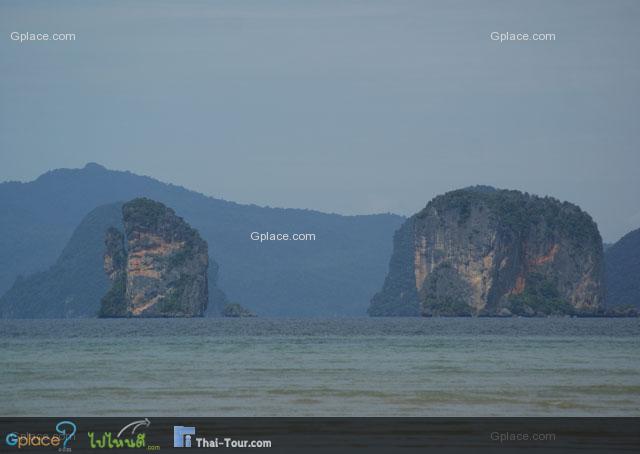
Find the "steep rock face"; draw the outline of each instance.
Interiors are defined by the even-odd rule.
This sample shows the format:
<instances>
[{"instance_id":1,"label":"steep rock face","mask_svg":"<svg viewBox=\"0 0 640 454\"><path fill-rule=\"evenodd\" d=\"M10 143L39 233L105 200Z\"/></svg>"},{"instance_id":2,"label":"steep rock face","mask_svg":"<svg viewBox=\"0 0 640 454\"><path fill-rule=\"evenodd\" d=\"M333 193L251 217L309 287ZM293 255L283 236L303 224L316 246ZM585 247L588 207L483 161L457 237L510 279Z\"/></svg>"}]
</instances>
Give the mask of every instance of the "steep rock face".
<instances>
[{"instance_id":1,"label":"steep rock face","mask_svg":"<svg viewBox=\"0 0 640 454\"><path fill-rule=\"evenodd\" d=\"M108 228L105 237L105 241L106 251L104 257L104 269L110 281L114 282L125 277L127 256L124 244L124 235L117 229L113 227Z\"/></svg>"},{"instance_id":2,"label":"steep rock face","mask_svg":"<svg viewBox=\"0 0 640 454\"><path fill-rule=\"evenodd\" d=\"M114 227L110 227L105 234L105 239L104 270L112 284L110 289L103 298L101 302L100 316L109 317L123 317L127 316L127 306L125 296L127 275L126 277L127 259L127 255L124 243L124 237L123 233Z\"/></svg>"},{"instance_id":3,"label":"steep rock face","mask_svg":"<svg viewBox=\"0 0 640 454\"><path fill-rule=\"evenodd\" d=\"M435 198L419 213L410 218L396 234L389 274L381 292L374 296L369 311L370 315L494 315L591 314L597 311L603 300L603 259L602 242L595 223L575 205L549 198L542 198L518 192L482 187L475 187L451 192Z\"/></svg>"},{"instance_id":4,"label":"steep rock face","mask_svg":"<svg viewBox=\"0 0 640 454\"><path fill-rule=\"evenodd\" d=\"M160 203L146 198L138 198L123 205L122 211L125 230L124 234L113 228L106 232L105 243L104 268L112 283L112 287L102 300L101 317L202 317L208 302L208 246L196 230L192 228L181 218L175 215L174 211Z\"/></svg>"}]
</instances>

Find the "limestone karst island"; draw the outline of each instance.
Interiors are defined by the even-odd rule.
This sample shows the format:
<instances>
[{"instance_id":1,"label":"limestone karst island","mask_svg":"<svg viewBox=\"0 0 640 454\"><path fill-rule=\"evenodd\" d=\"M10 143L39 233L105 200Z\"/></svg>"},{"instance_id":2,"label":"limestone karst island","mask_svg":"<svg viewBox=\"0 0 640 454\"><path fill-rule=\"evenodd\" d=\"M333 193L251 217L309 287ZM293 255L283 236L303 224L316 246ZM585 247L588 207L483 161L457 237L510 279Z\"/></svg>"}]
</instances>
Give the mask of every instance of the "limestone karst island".
<instances>
[{"instance_id":1,"label":"limestone karst island","mask_svg":"<svg viewBox=\"0 0 640 454\"><path fill-rule=\"evenodd\" d=\"M207 307L208 299L207 270L208 266L208 246L195 229L191 227L171 209L158 202L144 198L137 198L122 206L124 233L113 227L107 229L105 243L107 249L104 258L104 268L113 286L102 300L100 316L107 317L202 317Z\"/></svg>"},{"instance_id":2,"label":"limestone karst island","mask_svg":"<svg viewBox=\"0 0 640 454\"><path fill-rule=\"evenodd\" d=\"M604 295L604 261L602 241L596 225L589 215L573 204L513 191L480 186L450 192L435 198L421 211L407 220L396 233L389 271L381 291L374 296L368 313L374 316L498 316L595 315L602 314Z\"/></svg>"}]
</instances>

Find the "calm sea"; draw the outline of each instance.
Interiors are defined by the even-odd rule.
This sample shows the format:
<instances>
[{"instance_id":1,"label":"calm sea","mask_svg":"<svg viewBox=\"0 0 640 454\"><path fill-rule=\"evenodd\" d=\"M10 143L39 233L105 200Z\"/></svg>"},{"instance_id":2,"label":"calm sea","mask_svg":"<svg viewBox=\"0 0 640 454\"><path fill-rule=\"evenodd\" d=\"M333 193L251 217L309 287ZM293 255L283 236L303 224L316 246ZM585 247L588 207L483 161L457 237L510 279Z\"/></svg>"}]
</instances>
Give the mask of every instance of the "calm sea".
<instances>
[{"instance_id":1,"label":"calm sea","mask_svg":"<svg viewBox=\"0 0 640 454\"><path fill-rule=\"evenodd\" d=\"M0 416L104 415L281 416L429 416L640 415L640 321L636 319L396 319L364 319L234 319L24 320L0 320Z\"/></svg>"}]
</instances>

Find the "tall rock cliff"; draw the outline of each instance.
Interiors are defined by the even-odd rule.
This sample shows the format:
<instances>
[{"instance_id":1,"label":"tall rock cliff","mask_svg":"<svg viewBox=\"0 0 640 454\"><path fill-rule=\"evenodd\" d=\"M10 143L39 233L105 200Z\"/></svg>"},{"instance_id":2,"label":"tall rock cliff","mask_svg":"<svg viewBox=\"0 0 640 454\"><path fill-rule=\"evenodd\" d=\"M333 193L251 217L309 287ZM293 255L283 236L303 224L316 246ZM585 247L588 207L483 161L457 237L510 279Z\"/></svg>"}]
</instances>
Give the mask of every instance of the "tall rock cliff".
<instances>
[{"instance_id":1,"label":"tall rock cliff","mask_svg":"<svg viewBox=\"0 0 640 454\"><path fill-rule=\"evenodd\" d=\"M113 227L107 231L105 241L104 269L112 283L112 287L102 300L100 315L104 317L201 317L207 308L208 294L207 274L208 262L208 246L196 230L191 227L171 209L158 202L144 198L137 198L122 206L124 234Z\"/></svg>"},{"instance_id":2,"label":"tall rock cliff","mask_svg":"<svg viewBox=\"0 0 640 454\"><path fill-rule=\"evenodd\" d=\"M603 302L603 257L602 242L597 227L588 214L575 205L550 198L542 198L519 192L482 187L475 187L450 192L435 198L420 212L412 217L396 232L390 268L382 290L374 296L369 311L371 316L444 315L507 315L594 314Z\"/></svg>"}]
</instances>

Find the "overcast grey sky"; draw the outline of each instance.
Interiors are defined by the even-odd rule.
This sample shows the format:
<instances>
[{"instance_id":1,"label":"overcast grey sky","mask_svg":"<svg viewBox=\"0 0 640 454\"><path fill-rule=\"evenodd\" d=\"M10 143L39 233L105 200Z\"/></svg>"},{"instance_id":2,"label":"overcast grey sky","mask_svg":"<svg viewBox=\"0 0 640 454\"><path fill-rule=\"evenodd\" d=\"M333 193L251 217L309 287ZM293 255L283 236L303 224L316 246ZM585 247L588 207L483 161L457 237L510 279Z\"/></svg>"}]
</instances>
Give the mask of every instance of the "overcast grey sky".
<instances>
[{"instance_id":1,"label":"overcast grey sky","mask_svg":"<svg viewBox=\"0 0 640 454\"><path fill-rule=\"evenodd\" d=\"M593 215L608 242L640 225L640 1L585 1L255 1L215 2L69 2L0 2L0 180L29 180L54 167L80 167L93 160L113 169L129 170L230 200L274 206L310 208L347 214L387 212L414 213L440 192L477 183L519 189L575 202ZM488 36L491 32L556 33L555 42L493 42ZM16 42L9 39L11 32L76 33L75 42Z\"/></svg>"}]
</instances>

